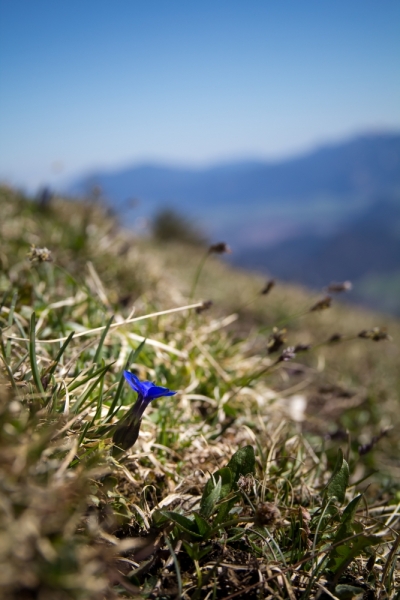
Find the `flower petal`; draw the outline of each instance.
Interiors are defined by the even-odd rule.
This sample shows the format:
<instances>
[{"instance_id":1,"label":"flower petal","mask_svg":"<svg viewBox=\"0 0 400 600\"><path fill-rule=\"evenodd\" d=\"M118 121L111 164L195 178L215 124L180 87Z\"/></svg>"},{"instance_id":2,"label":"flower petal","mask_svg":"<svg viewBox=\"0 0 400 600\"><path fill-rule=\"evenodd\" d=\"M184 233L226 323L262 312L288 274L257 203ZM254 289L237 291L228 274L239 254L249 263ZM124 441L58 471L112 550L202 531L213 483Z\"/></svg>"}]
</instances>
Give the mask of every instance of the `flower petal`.
<instances>
[{"instance_id":1,"label":"flower petal","mask_svg":"<svg viewBox=\"0 0 400 600\"><path fill-rule=\"evenodd\" d=\"M148 390L146 395L146 399L151 401L152 400L160 397L176 395L176 391L172 391L165 387L152 385L152 387Z\"/></svg>"},{"instance_id":2,"label":"flower petal","mask_svg":"<svg viewBox=\"0 0 400 600\"><path fill-rule=\"evenodd\" d=\"M138 394L146 404L150 402L154 399L165 396L171 396L176 394L176 392L172 391L165 387L156 385L150 381L140 381L138 377L134 373L124 370L123 374L125 378L134 391L136 391Z\"/></svg>"},{"instance_id":3,"label":"flower petal","mask_svg":"<svg viewBox=\"0 0 400 600\"><path fill-rule=\"evenodd\" d=\"M137 392L139 394L144 396L147 392L147 386L145 389L142 383L135 374L124 369L123 373L125 378L133 390Z\"/></svg>"},{"instance_id":4,"label":"flower petal","mask_svg":"<svg viewBox=\"0 0 400 600\"><path fill-rule=\"evenodd\" d=\"M144 397L148 397L147 396L150 390L154 387L154 383L150 381L143 381L142 380L141 385L143 391Z\"/></svg>"}]
</instances>

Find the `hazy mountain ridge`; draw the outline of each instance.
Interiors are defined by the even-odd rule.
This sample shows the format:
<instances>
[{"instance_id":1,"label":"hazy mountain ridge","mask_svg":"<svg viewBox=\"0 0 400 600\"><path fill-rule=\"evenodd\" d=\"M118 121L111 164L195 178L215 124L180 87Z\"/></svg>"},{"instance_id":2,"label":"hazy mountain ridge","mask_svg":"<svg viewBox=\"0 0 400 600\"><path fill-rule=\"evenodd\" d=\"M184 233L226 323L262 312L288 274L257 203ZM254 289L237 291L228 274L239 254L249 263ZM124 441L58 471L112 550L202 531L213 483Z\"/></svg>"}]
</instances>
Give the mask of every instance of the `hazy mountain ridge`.
<instances>
[{"instance_id":1,"label":"hazy mountain ridge","mask_svg":"<svg viewBox=\"0 0 400 600\"><path fill-rule=\"evenodd\" d=\"M194 208L192 203L199 202L207 206L217 203L226 205L245 201L253 204L294 199L306 199L328 193L338 197L342 196L400 192L400 133L361 136L342 143L325 146L303 155L278 162L246 161L200 169L169 167L154 165L143 165L110 172L96 172L84 177L70 186L68 191L75 194L84 193L94 184L99 185L107 198L118 205L129 197L136 196L145 204L154 205L169 202L180 206L190 212Z\"/></svg>"},{"instance_id":2,"label":"hazy mountain ridge","mask_svg":"<svg viewBox=\"0 0 400 600\"><path fill-rule=\"evenodd\" d=\"M278 277L319 287L333 280L352 279L361 285L355 287L353 298L400 314L400 260L400 132L363 135L343 142L324 146L306 154L277 162L247 161L229 163L201 169L176 168L153 165L143 165L117 171L93 173L70 186L69 193L84 194L95 184L101 187L103 194L128 226L139 216L151 216L159 207L168 206L199 223L212 238L226 239L234 248L233 260L240 265L269 272ZM133 210L127 210L127 198L135 198L139 201ZM388 300L383 301L380 292L380 281L388 291ZM399 283L395 285L390 280L391 274Z\"/></svg>"}]
</instances>

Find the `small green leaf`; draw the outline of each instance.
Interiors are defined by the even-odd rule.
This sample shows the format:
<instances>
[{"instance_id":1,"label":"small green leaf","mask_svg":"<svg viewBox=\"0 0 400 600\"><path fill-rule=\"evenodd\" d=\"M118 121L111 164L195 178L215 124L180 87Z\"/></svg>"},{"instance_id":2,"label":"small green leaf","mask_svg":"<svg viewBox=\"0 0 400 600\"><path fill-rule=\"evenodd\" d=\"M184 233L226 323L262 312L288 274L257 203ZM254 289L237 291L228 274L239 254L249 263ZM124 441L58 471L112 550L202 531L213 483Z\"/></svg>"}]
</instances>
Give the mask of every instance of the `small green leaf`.
<instances>
[{"instance_id":1,"label":"small green leaf","mask_svg":"<svg viewBox=\"0 0 400 600\"><path fill-rule=\"evenodd\" d=\"M237 416L237 410L232 406L227 403L225 403L222 408L226 416L232 418L236 418Z\"/></svg>"},{"instance_id":2,"label":"small green leaf","mask_svg":"<svg viewBox=\"0 0 400 600\"><path fill-rule=\"evenodd\" d=\"M161 528L170 520L168 516L165 515L163 511L159 510L155 510L152 515L152 522L155 528Z\"/></svg>"},{"instance_id":3,"label":"small green leaf","mask_svg":"<svg viewBox=\"0 0 400 600\"><path fill-rule=\"evenodd\" d=\"M203 498L209 495L215 486L215 482L221 479L221 490L219 499L222 499L230 493L232 487L233 479L232 473L228 466L220 469L213 474L208 481L206 485L203 494Z\"/></svg>"},{"instance_id":4,"label":"small green leaf","mask_svg":"<svg viewBox=\"0 0 400 600\"><path fill-rule=\"evenodd\" d=\"M254 450L252 446L248 445L238 450L231 458L228 464L233 476L233 482L236 483L241 475L246 475L250 473L254 473L255 469L255 457Z\"/></svg>"},{"instance_id":5,"label":"small green leaf","mask_svg":"<svg viewBox=\"0 0 400 600\"><path fill-rule=\"evenodd\" d=\"M349 480L349 468L348 464L344 459L342 450L339 448L338 456L334 470L325 490L326 499L336 498L339 503L343 503L345 500L345 495Z\"/></svg>"},{"instance_id":6,"label":"small green leaf","mask_svg":"<svg viewBox=\"0 0 400 600\"><path fill-rule=\"evenodd\" d=\"M338 584L335 589L335 595L341 600L352 600L356 596L363 595L365 591L363 588L358 587L346 584Z\"/></svg>"},{"instance_id":7,"label":"small green leaf","mask_svg":"<svg viewBox=\"0 0 400 600\"><path fill-rule=\"evenodd\" d=\"M211 545L201 548L199 542L194 543L190 543L183 540L183 545L189 557L194 561L198 561L211 551L212 547Z\"/></svg>"},{"instance_id":8,"label":"small green leaf","mask_svg":"<svg viewBox=\"0 0 400 600\"><path fill-rule=\"evenodd\" d=\"M362 498L362 494L359 494L349 503L345 509L342 514L341 520L341 524L334 539L334 542L337 542L347 537L351 536L355 529L355 524L353 523L358 505Z\"/></svg>"},{"instance_id":9,"label":"small green leaf","mask_svg":"<svg viewBox=\"0 0 400 600\"><path fill-rule=\"evenodd\" d=\"M194 531L196 527L194 521L189 519L183 515L179 513L171 511L160 511L162 515L166 516L166 517L174 522L180 526L185 528L190 531Z\"/></svg>"},{"instance_id":10,"label":"small green leaf","mask_svg":"<svg viewBox=\"0 0 400 600\"><path fill-rule=\"evenodd\" d=\"M222 503L219 506L218 512L213 522L213 526L219 525L223 525L225 520L230 518L229 513L235 504L238 498L237 493L231 498L226 500Z\"/></svg>"},{"instance_id":11,"label":"small green leaf","mask_svg":"<svg viewBox=\"0 0 400 600\"><path fill-rule=\"evenodd\" d=\"M197 526L198 532L203 538L203 539L207 537L211 530L211 528L205 519L198 514L198 513L194 512L193 515Z\"/></svg>"},{"instance_id":12,"label":"small green leaf","mask_svg":"<svg viewBox=\"0 0 400 600\"><path fill-rule=\"evenodd\" d=\"M231 493L233 487L237 482L240 476L255 472L255 456L253 446L246 446L235 453L230 460L227 467L220 469L210 477L206 485L203 494L200 507L200 514L208 518L214 511L216 504ZM217 516L217 523L221 523L229 512L235 502L227 504L223 504Z\"/></svg>"},{"instance_id":13,"label":"small green leaf","mask_svg":"<svg viewBox=\"0 0 400 600\"><path fill-rule=\"evenodd\" d=\"M200 560L209 553L212 549L212 545L209 545L199 549L198 554L198 560Z\"/></svg>"},{"instance_id":14,"label":"small green leaf","mask_svg":"<svg viewBox=\"0 0 400 600\"><path fill-rule=\"evenodd\" d=\"M183 545L189 557L193 560L197 560L198 552L198 543L194 544L184 541L183 540Z\"/></svg>"},{"instance_id":15,"label":"small green leaf","mask_svg":"<svg viewBox=\"0 0 400 600\"><path fill-rule=\"evenodd\" d=\"M361 555L364 550L370 546L376 545L382 542L382 538L374 535L361 535L351 540L336 548L336 554L333 560L328 564L328 568L335 574L335 581L338 581L341 576L355 558Z\"/></svg>"},{"instance_id":16,"label":"small green leaf","mask_svg":"<svg viewBox=\"0 0 400 600\"><path fill-rule=\"evenodd\" d=\"M357 528L358 530L357 524L353 523L358 505L362 497L362 493L353 499L347 506L343 512L341 518L341 523L337 532L332 541L333 541L334 546L329 556L328 568L334 572L337 566L343 558L346 558L349 554L351 547L351 543L342 546L338 546L337 543L351 537L354 533L358 533Z\"/></svg>"},{"instance_id":17,"label":"small green leaf","mask_svg":"<svg viewBox=\"0 0 400 600\"><path fill-rule=\"evenodd\" d=\"M242 539L245 534L245 530L243 528L233 527L230 530L231 536L225 541L231 543Z\"/></svg>"},{"instance_id":18,"label":"small green leaf","mask_svg":"<svg viewBox=\"0 0 400 600\"><path fill-rule=\"evenodd\" d=\"M183 515L172 511L160 511L162 515L166 517L170 520L174 522L180 529L194 537L194 538L201 539L204 537L197 532L197 525L195 521L189 519Z\"/></svg>"},{"instance_id":19,"label":"small green leaf","mask_svg":"<svg viewBox=\"0 0 400 600\"><path fill-rule=\"evenodd\" d=\"M207 483L201 500L200 507L200 514L205 517L209 517L213 513L215 506L218 501L220 497L222 486L222 481L219 477L215 484L215 487L212 487L211 492L207 493L209 489L208 482Z\"/></svg>"}]
</instances>

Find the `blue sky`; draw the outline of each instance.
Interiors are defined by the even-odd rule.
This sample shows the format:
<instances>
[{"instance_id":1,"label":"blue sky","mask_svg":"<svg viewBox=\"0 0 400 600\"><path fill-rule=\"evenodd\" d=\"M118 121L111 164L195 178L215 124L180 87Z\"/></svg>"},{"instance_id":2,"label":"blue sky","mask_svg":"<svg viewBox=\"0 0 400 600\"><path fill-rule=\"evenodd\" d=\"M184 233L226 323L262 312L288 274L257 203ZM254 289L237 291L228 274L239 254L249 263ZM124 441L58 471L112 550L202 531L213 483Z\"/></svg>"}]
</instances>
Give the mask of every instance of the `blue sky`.
<instances>
[{"instance_id":1,"label":"blue sky","mask_svg":"<svg viewBox=\"0 0 400 600\"><path fill-rule=\"evenodd\" d=\"M400 2L396 0L278 0L53 0L0 0L0 179L32 189L48 181L54 185L93 168L122 166L145 161L197 165L242 158L278 158L305 150L326 141L337 140L363 131L400 129Z\"/></svg>"}]
</instances>

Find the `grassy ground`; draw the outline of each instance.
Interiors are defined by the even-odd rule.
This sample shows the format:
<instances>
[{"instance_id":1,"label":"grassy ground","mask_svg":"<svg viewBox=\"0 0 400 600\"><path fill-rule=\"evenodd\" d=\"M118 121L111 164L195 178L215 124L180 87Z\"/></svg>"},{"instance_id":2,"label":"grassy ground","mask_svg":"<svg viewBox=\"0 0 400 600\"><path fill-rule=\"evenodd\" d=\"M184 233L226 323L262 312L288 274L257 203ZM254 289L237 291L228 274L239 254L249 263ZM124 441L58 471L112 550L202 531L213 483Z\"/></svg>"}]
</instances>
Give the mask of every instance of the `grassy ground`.
<instances>
[{"instance_id":1,"label":"grassy ground","mask_svg":"<svg viewBox=\"0 0 400 600\"><path fill-rule=\"evenodd\" d=\"M259 294L266 281L233 270L202 249L132 239L100 206L55 200L44 208L7 189L0 190L1 395L0 408L0 595L6 599L200 598L400 598L398 509L400 504L398 455L399 329L398 322L339 304L324 310L309 310L321 299L299 289L277 285L266 295ZM144 379L177 391L176 395L155 400L144 414L139 437L133 448L118 448L129 410L137 397L122 377L124 367ZM208 311L197 311L208 298L215 302ZM387 337L381 327L387 327L392 338L375 342L371 337ZM293 346L304 345L294 356ZM329 342L334 333L344 337Z\"/></svg>"}]
</instances>

